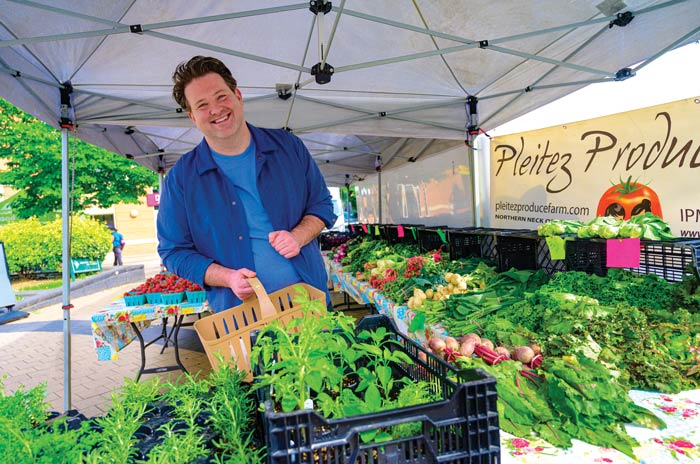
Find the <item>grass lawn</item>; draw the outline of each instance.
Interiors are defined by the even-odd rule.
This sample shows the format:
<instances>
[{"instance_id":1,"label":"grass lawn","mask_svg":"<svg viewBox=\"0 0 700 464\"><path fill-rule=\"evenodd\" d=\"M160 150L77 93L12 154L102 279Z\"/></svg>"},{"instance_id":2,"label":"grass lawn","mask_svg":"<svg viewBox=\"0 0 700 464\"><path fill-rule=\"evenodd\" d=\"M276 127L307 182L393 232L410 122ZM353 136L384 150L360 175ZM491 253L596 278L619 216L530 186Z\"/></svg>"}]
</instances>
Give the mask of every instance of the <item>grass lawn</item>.
<instances>
[{"instance_id":1,"label":"grass lawn","mask_svg":"<svg viewBox=\"0 0 700 464\"><path fill-rule=\"evenodd\" d=\"M62 278L44 279L33 279L21 278L10 283L14 291L14 292L25 291L38 291L59 288L62 286ZM78 280L97 274L95 273L84 273L76 275Z\"/></svg>"}]
</instances>

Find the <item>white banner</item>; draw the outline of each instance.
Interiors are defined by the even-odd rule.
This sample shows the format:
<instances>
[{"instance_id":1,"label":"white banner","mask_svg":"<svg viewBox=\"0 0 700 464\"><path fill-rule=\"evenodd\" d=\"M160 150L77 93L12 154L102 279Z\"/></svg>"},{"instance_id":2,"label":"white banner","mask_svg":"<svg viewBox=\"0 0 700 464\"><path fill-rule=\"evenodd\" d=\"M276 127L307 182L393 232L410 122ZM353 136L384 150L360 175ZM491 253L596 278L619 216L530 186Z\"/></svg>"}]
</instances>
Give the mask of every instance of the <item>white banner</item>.
<instances>
[{"instance_id":1,"label":"white banner","mask_svg":"<svg viewBox=\"0 0 700 464\"><path fill-rule=\"evenodd\" d=\"M588 220L596 216L610 215L626 219L648 211L662 217L677 236L700 239L700 97L594 119L533 131L498 137L491 140L491 189L490 202L492 227L535 229L539 224L554 219L569 219Z\"/></svg>"}]
</instances>

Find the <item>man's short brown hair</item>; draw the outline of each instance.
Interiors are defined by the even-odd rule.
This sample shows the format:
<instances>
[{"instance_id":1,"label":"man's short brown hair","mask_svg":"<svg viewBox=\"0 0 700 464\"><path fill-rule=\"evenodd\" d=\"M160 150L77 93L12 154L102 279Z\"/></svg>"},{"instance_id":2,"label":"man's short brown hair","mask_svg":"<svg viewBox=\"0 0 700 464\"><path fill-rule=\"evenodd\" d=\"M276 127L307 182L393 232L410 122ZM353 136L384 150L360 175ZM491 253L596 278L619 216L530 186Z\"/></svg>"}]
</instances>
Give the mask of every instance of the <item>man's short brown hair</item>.
<instances>
[{"instance_id":1,"label":"man's short brown hair","mask_svg":"<svg viewBox=\"0 0 700 464\"><path fill-rule=\"evenodd\" d=\"M176 68L172 77L174 84L172 94L176 102L186 111L191 112L185 96L185 87L193 80L210 73L219 74L233 92L237 88L237 82L231 72L222 61L212 57L195 56L188 61L180 63Z\"/></svg>"}]
</instances>

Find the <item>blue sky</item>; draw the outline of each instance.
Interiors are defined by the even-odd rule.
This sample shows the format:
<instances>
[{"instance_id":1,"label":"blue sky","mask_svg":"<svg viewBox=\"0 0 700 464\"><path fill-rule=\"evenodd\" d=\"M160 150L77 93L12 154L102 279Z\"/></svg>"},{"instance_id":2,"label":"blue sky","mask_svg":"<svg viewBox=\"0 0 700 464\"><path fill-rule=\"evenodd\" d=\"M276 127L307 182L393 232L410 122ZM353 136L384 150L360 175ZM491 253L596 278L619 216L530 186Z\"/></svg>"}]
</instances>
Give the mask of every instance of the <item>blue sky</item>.
<instances>
[{"instance_id":1,"label":"blue sky","mask_svg":"<svg viewBox=\"0 0 700 464\"><path fill-rule=\"evenodd\" d=\"M636 76L625 81L591 85L496 128L489 132L490 135L501 135L532 130L608 115L693 97L700 97L700 43L693 42L663 55L639 71Z\"/></svg>"}]
</instances>

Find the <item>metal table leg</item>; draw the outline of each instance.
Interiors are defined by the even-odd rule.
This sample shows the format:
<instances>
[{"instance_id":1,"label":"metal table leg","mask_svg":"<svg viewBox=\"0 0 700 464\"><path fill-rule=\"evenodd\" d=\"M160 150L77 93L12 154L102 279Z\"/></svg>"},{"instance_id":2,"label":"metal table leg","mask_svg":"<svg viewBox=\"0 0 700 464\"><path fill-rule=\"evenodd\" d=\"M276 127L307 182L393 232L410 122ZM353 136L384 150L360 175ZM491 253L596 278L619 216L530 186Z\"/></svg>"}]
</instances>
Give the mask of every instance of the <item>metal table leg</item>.
<instances>
[{"instance_id":1,"label":"metal table leg","mask_svg":"<svg viewBox=\"0 0 700 464\"><path fill-rule=\"evenodd\" d=\"M164 321L164 326L160 335L147 343L145 343L144 339L137 325L133 322L130 323L139 341L141 356L141 364L135 380L138 382L142 374L156 373L177 370L181 370L185 373L188 372L180 360L179 353L179 347L177 342L177 338L184 315L174 318L174 326L171 332L171 336L174 336L173 340L174 351L177 365L166 366L154 368L145 369L146 361L146 348L158 340L165 339L166 344L170 337L167 334L167 317Z\"/></svg>"}]
</instances>

